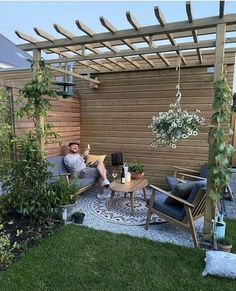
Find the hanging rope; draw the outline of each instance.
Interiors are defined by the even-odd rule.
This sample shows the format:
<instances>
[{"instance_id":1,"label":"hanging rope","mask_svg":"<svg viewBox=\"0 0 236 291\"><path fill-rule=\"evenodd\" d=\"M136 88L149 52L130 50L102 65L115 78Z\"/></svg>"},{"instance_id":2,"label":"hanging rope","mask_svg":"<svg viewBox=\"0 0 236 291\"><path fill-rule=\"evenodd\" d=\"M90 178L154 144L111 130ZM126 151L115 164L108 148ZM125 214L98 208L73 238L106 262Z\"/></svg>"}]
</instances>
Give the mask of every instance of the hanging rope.
<instances>
[{"instance_id":1,"label":"hanging rope","mask_svg":"<svg viewBox=\"0 0 236 291\"><path fill-rule=\"evenodd\" d=\"M90 65L89 63L88 68L87 77L90 78Z\"/></svg>"},{"instance_id":2,"label":"hanging rope","mask_svg":"<svg viewBox=\"0 0 236 291\"><path fill-rule=\"evenodd\" d=\"M177 100L176 101L176 105L180 108L181 108L180 104L181 96L182 98L182 93L180 91L180 78L181 74L180 76L181 72L181 45L180 48L177 62L176 71L178 71L178 84L176 86L177 91L176 96Z\"/></svg>"}]
</instances>

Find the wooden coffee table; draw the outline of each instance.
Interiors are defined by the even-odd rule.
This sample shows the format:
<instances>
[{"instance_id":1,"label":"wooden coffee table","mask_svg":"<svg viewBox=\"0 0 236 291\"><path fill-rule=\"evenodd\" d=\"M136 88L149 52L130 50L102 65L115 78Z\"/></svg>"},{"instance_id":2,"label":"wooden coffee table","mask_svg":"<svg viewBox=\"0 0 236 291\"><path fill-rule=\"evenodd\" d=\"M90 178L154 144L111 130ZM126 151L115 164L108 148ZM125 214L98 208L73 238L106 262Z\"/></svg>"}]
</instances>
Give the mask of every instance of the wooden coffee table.
<instances>
[{"instance_id":1,"label":"wooden coffee table","mask_svg":"<svg viewBox=\"0 0 236 291\"><path fill-rule=\"evenodd\" d=\"M146 192L145 188L148 184L148 180L145 178L140 178L142 179L132 180L123 184L121 184L120 179L118 179L112 182L109 187L112 190L111 195L109 202L109 208L113 207L112 206L113 199L115 194L115 192L122 192L126 195L128 192L130 195L131 209L131 213L133 216L134 212L134 192L142 189L143 191L144 196L144 200L146 200Z\"/></svg>"}]
</instances>

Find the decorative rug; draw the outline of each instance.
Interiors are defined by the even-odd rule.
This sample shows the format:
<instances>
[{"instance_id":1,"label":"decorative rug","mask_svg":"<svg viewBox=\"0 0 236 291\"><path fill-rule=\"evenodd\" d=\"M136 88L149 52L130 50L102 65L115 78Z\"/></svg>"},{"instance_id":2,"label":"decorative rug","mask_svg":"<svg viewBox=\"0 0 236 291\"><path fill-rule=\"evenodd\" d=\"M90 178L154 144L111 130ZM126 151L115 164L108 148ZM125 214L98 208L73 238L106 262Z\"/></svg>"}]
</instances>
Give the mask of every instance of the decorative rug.
<instances>
[{"instance_id":1,"label":"decorative rug","mask_svg":"<svg viewBox=\"0 0 236 291\"><path fill-rule=\"evenodd\" d=\"M131 210L130 205L129 195L127 193L127 198L124 198L124 193L116 193L113 199L112 209L109 209L108 205L109 203L109 199L101 199L93 198L89 201L88 208L91 213L98 217L108 221L108 222L126 225L141 225L145 224L147 215L148 207L147 209L146 203L143 199L143 193L138 191L133 195L135 195L134 202L134 215L131 215L130 210ZM166 221L153 214L150 223L154 224L161 223Z\"/></svg>"}]
</instances>

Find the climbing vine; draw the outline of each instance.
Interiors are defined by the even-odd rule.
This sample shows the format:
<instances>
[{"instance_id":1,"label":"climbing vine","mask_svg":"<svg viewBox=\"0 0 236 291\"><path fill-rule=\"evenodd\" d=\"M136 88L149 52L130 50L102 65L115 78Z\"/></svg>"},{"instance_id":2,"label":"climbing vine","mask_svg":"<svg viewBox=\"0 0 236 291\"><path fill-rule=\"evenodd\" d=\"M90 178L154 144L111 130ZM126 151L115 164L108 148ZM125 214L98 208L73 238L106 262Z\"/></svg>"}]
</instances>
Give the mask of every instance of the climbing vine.
<instances>
[{"instance_id":1,"label":"climbing vine","mask_svg":"<svg viewBox=\"0 0 236 291\"><path fill-rule=\"evenodd\" d=\"M226 73L224 73L221 79L215 82L214 86L215 90L215 96L213 104L213 108L215 111L212 116L211 134L213 137L213 149L212 156L214 157L212 162L209 166L209 173L212 178L212 188L209 193L209 195L214 201L220 198L223 189L227 184L230 180L231 176L231 165L230 161L233 153L235 151L233 146L231 145L230 140L233 132L232 132L230 120L231 120L232 92L228 84L226 77Z\"/></svg>"}]
</instances>

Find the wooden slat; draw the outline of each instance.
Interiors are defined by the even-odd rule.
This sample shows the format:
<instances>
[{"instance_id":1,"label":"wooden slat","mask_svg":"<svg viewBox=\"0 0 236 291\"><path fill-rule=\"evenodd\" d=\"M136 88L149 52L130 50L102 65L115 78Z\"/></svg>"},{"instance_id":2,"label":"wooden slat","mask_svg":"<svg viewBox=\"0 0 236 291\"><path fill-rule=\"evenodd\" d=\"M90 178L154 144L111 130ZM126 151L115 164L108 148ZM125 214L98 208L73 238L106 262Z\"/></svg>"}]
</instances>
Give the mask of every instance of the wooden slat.
<instances>
[{"instance_id":1,"label":"wooden slat","mask_svg":"<svg viewBox=\"0 0 236 291\"><path fill-rule=\"evenodd\" d=\"M191 8L191 3L192 2L188 1L186 3L186 10L189 22L190 23L194 22L193 21L192 13ZM199 48L197 48L197 53L200 65L202 62L203 64L203 61L201 53ZM195 43L198 43L197 32L197 31L193 29L192 31L193 37Z\"/></svg>"},{"instance_id":2,"label":"wooden slat","mask_svg":"<svg viewBox=\"0 0 236 291\"><path fill-rule=\"evenodd\" d=\"M165 28L166 23L164 17L161 12L159 7L157 5L154 9L154 10L156 17L158 20L161 26L161 27ZM166 34L171 44L176 47L177 45L175 39L174 39L172 34L170 32L166 32ZM178 56L180 56L183 63L184 64L186 64L186 60L185 59L182 55L179 49L177 49L176 52Z\"/></svg>"},{"instance_id":3,"label":"wooden slat","mask_svg":"<svg viewBox=\"0 0 236 291\"><path fill-rule=\"evenodd\" d=\"M104 17L103 17L98 18L100 19L101 24L113 34L118 30ZM130 48L131 50L138 51L138 49L134 45L129 42L130 41L126 39L122 39L122 42ZM143 55L138 53L139 56L144 60L152 67L154 67L154 66L153 62L148 59L149 58Z\"/></svg>"},{"instance_id":4,"label":"wooden slat","mask_svg":"<svg viewBox=\"0 0 236 291\"><path fill-rule=\"evenodd\" d=\"M126 15L127 19L132 26L133 26L136 31L138 31L141 26L140 25L135 17L128 11L127 10ZM162 61L168 66L170 65L169 61L161 54L157 52L157 54ZM152 43L150 46L150 38L149 38L145 36L146 37L143 37L144 40L147 44L148 42L149 47L153 47L156 48L158 47L154 44Z\"/></svg>"}]
</instances>

